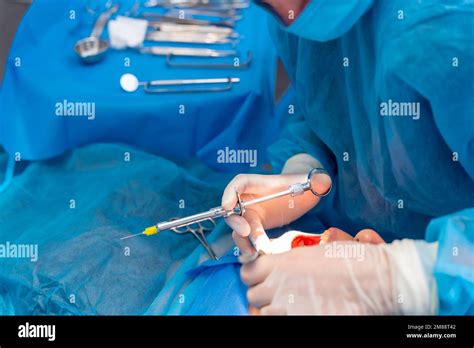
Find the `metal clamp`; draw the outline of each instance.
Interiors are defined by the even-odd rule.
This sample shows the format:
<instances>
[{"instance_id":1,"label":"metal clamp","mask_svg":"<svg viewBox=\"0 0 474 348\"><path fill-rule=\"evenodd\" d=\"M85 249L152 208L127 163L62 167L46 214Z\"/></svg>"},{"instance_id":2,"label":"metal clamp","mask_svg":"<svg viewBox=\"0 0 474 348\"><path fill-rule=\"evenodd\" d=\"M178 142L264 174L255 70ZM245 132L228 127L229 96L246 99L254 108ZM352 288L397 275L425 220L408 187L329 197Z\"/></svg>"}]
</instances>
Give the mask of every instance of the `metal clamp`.
<instances>
[{"instance_id":1,"label":"metal clamp","mask_svg":"<svg viewBox=\"0 0 474 348\"><path fill-rule=\"evenodd\" d=\"M216 227L216 222L211 218L207 218L201 220L186 224L182 224L182 225L171 228L172 231L178 234L183 234L190 233L194 235L194 236L201 244L203 246L210 257L215 260L218 260L218 258L212 247L207 240L205 236L205 232L210 232ZM205 226L203 222L209 221L211 224L211 226ZM178 218L173 218L168 221L178 220Z\"/></svg>"}]
</instances>

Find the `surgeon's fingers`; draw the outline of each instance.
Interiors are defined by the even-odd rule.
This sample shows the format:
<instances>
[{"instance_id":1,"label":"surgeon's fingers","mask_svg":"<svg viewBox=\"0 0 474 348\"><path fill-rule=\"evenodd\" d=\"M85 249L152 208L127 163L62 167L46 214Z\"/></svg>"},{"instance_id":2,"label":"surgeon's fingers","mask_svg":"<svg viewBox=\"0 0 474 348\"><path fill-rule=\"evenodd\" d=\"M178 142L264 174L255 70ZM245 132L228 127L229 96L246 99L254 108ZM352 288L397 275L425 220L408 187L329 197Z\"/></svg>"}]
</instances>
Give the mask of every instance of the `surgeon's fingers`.
<instances>
[{"instance_id":1,"label":"surgeon's fingers","mask_svg":"<svg viewBox=\"0 0 474 348\"><path fill-rule=\"evenodd\" d=\"M262 255L252 262L247 264L242 265L240 273L241 278L244 283L248 286L253 286L262 282L266 279L271 272L277 259L279 255Z\"/></svg>"},{"instance_id":2,"label":"surgeon's fingers","mask_svg":"<svg viewBox=\"0 0 474 348\"><path fill-rule=\"evenodd\" d=\"M355 238L358 242L372 244L380 244L385 243L385 242L379 234L375 231L371 229L363 229L356 234Z\"/></svg>"},{"instance_id":3,"label":"surgeon's fingers","mask_svg":"<svg viewBox=\"0 0 474 348\"><path fill-rule=\"evenodd\" d=\"M285 309L281 307L279 307L272 305L267 305L269 306L262 307L258 312L259 315L285 315L287 314Z\"/></svg>"},{"instance_id":4,"label":"surgeon's fingers","mask_svg":"<svg viewBox=\"0 0 474 348\"><path fill-rule=\"evenodd\" d=\"M249 315L260 315L260 310L258 308L254 307L251 305L249 305L248 307L249 313Z\"/></svg>"},{"instance_id":5,"label":"surgeon's fingers","mask_svg":"<svg viewBox=\"0 0 474 348\"><path fill-rule=\"evenodd\" d=\"M238 202L238 198L236 192L242 194L247 192L248 188L251 184L252 180L263 181L265 180L258 180L259 175L239 174L232 179L227 186L224 191L222 198L222 207L227 210L230 210L234 208Z\"/></svg>"},{"instance_id":6,"label":"surgeon's fingers","mask_svg":"<svg viewBox=\"0 0 474 348\"><path fill-rule=\"evenodd\" d=\"M235 244L239 250L239 254L244 255L248 255L253 254L257 251L255 249L250 242L249 238L247 237L243 237L238 233L235 231L233 231L232 235L233 241L234 239Z\"/></svg>"},{"instance_id":7,"label":"surgeon's fingers","mask_svg":"<svg viewBox=\"0 0 474 348\"><path fill-rule=\"evenodd\" d=\"M344 231L334 227L332 227L324 231L324 232L321 237L322 241L326 242L341 241L353 241L354 239L351 235L345 232Z\"/></svg>"},{"instance_id":8,"label":"surgeon's fingers","mask_svg":"<svg viewBox=\"0 0 474 348\"><path fill-rule=\"evenodd\" d=\"M274 288L269 286L264 282L250 288L247 292L247 297L249 304L256 308L260 308L266 306L270 304L274 295Z\"/></svg>"},{"instance_id":9,"label":"surgeon's fingers","mask_svg":"<svg viewBox=\"0 0 474 348\"><path fill-rule=\"evenodd\" d=\"M225 218L225 221L228 226L235 232L239 234L240 236L245 237L249 236L251 232L251 229L249 224L246 219L241 216L237 215L232 215L232 216Z\"/></svg>"},{"instance_id":10,"label":"surgeon's fingers","mask_svg":"<svg viewBox=\"0 0 474 348\"><path fill-rule=\"evenodd\" d=\"M238 201L236 193L237 191L241 194L248 193L256 193L270 189L277 188L281 186L285 186L284 179L279 175L268 175L246 174L239 174L231 180L225 189L222 198L222 205L226 210L230 210L234 208Z\"/></svg>"},{"instance_id":11,"label":"surgeon's fingers","mask_svg":"<svg viewBox=\"0 0 474 348\"><path fill-rule=\"evenodd\" d=\"M257 251L267 253L271 253L271 243L264 229L262 224L261 219L257 212L253 210L248 210L245 216L246 220L247 220L250 227L250 233L249 237Z\"/></svg>"}]
</instances>

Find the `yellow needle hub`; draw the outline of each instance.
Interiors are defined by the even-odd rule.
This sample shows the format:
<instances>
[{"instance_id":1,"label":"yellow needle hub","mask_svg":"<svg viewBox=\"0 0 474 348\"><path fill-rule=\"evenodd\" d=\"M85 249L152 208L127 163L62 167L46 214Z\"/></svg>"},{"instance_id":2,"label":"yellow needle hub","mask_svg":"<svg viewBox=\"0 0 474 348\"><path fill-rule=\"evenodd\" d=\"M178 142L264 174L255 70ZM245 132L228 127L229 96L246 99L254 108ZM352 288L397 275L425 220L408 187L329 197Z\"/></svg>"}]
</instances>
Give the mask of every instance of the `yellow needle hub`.
<instances>
[{"instance_id":1,"label":"yellow needle hub","mask_svg":"<svg viewBox=\"0 0 474 348\"><path fill-rule=\"evenodd\" d=\"M149 227L144 230L143 233L148 236L152 235L157 234L158 230L156 226L155 225L150 227Z\"/></svg>"}]
</instances>

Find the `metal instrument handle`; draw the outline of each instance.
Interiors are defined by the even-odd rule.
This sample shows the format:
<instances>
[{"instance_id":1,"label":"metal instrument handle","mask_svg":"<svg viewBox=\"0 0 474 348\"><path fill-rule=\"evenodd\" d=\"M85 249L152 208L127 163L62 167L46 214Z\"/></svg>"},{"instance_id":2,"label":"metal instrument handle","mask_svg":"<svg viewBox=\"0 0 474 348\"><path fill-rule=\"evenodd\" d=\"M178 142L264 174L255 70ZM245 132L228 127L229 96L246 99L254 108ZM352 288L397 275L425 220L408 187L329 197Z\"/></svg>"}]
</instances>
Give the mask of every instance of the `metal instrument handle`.
<instances>
[{"instance_id":1,"label":"metal instrument handle","mask_svg":"<svg viewBox=\"0 0 474 348\"><path fill-rule=\"evenodd\" d=\"M204 234L204 232L192 232L193 234L199 241L211 258L215 260L219 260L217 256L208 242Z\"/></svg>"},{"instance_id":2,"label":"metal instrument handle","mask_svg":"<svg viewBox=\"0 0 474 348\"><path fill-rule=\"evenodd\" d=\"M178 234L192 233L205 249L211 258L218 261L218 258L206 238L205 233L203 226L198 229L190 229L189 225L198 223L204 221L211 221L215 228L215 222L212 218L197 220L191 223L178 226L171 228L172 231ZM174 218L169 221L171 222L179 220L178 218ZM182 227L186 227L186 230L178 230Z\"/></svg>"},{"instance_id":3,"label":"metal instrument handle","mask_svg":"<svg viewBox=\"0 0 474 348\"><path fill-rule=\"evenodd\" d=\"M172 0L150 0L144 3L144 7L149 8L158 6L163 7L196 8L210 8L215 10L218 9L223 9L228 10L232 9L236 10L248 8L249 6L249 1L228 1L215 1L211 2L205 1L194 1Z\"/></svg>"},{"instance_id":4,"label":"metal instrument handle","mask_svg":"<svg viewBox=\"0 0 474 348\"><path fill-rule=\"evenodd\" d=\"M206 48L175 47L151 46L140 48L140 52L143 53L158 55L169 56L197 57L225 57L232 56L236 54L236 50L218 50Z\"/></svg>"},{"instance_id":5,"label":"metal instrument handle","mask_svg":"<svg viewBox=\"0 0 474 348\"><path fill-rule=\"evenodd\" d=\"M232 21L213 21L197 19L181 19L178 17L163 15L158 14L154 13L147 13L145 12L141 14L141 17L145 19L156 20L165 22L169 22L179 24L203 25L212 25L216 26L223 27L233 28L235 23Z\"/></svg>"},{"instance_id":6,"label":"metal instrument handle","mask_svg":"<svg viewBox=\"0 0 474 348\"><path fill-rule=\"evenodd\" d=\"M102 34L105 26L107 22L113 14L117 12L120 6L119 4L115 4L107 10L101 14L95 24L91 34L90 36L93 37L99 38Z\"/></svg>"},{"instance_id":7,"label":"metal instrument handle","mask_svg":"<svg viewBox=\"0 0 474 348\"><path fill-rule=\"evenodd\" d=\"M172 67L183 68L198 68L221 69L247 69L250 65L253 58L253 55L251 51L248 51L246 59L242 62L237 65L230 63L202 63L194 61L195 62L178 62L174 59L177 55L172 53L168 54L166 62L168 66Z\"/></svg>"},{"instance_id":8,"label":"metal instrument handle","mask_svg":"<svg viewBox=\"0 0 474 348\"><path fill-rule=\"evenodd\" d=\"M212 49L192 48L187 48L188 52L187 56L202 57L210 57L214 58L219 57L226 57L233 56L237 53L236 52L235 50L216 50ZM172 51L166 56L177 56L179 52L180 51Z\"/></svg>"},{"instance_id":9,"label":"metal instrument handle","mask_svg":"<svg viewBox=\"0 0 474 348\"><path fill-rule=\"evenodd\" d=\"M189 224L194 223L200 222L202 221L219 217L223 217L227 215L227 212L221 207L217 207L209 210L205 212L196 214L182 218L170 221L163 222L156 225L159 231L170 230L168 229L178 228L189 225Z\"/></svg>"},{"instance_id":10,"label":"metal instrument handle","mask_svg":"<svg viewBox=\"0 0 474 348\"><path fill-rule=\"evenodd\" d=\"M146 82L144 85L145 92L150 93L181 93L192 92L190 93L199 92L213 92L230 90L233 84L241 80L237 78L218 78L216 79L206 79L184 80L159 80ZM155 86L183 86L192 85L215 84L221 84L225 82L225 85L220 87L206 87L190 89L158 88L152 88Z\"/></svg>"},{"instance_id":11,"label":"metal instrument handle","mask_svg":"<svg viewBox=\"0 0 474 348\"><path fill-rule=\"evenodd\" d=\"M167 32L157 31L150 33L146 36L146 40L154 42L187 43L209 45L209 44L224 45L231 45L235 47L239 40L230 38L225 34L221 34L191 33L185 32L176 34Z\"/></svg>"},{"instance_id":12,"label":"metal instrument handle","mask_svg":"<svg viewBox=\"0 0 474 348\"><path fill-rule=\"evenodd\" d=\"M222 27L211 25L192 25L188 24L186 25L173 23L169 22L153 21L149 21L148 26L153 28L162 32L166 32L179 33L183 32L204 33L212 33L226 35L229 37L236 38L240 35L231 28Z\"/></svg>"},{"instance_id":13,"label":"metal instrument handle","mask_svg":"<svg viewBox=\"0 0 474 348\"><path fill-rule=\"evenodd\" d=\"M184 13L188 16L204 16L214 18L217 20L237 20L241 19L236 10L232 9L220 9L216 10L210 9L204 9L200 8L198 9L187 9ZM177 8L171 8L167 14L174 16L179 16L181 9Z\"/></svg>"}]
</instances>

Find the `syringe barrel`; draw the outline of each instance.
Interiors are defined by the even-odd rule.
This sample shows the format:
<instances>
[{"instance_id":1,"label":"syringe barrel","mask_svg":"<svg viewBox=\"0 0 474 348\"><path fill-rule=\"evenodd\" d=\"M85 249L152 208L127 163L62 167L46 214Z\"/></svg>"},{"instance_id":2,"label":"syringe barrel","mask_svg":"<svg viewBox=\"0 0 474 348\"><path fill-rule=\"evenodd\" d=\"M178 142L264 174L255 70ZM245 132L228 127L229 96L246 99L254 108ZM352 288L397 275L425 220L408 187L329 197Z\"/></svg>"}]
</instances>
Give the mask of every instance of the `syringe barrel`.
<instances>
[{"instance_id":1,"label":"syringe barrel","mask_svg":"<svg viewBox=\"0 0 474 348\"><path fill-rule=\"evenodd\" d=\"M236 206L233 210L227 211L222 207L216 207L204 212L185 217L170 221L160 223L156 225L159 231L168 230L173 228L177 228L194 223L200 222L209 219L213 219L221 217L227 217L233 215L241 215L241 209L250 206L284 196L290 195L291 196L296 196L301 194L308 190L309 186L305 184L295 184L290 186L287 190L259 198L246 202L242 202Z\"/></svg>"},{"instance_id":2,"label":"syringe barrel","mask_svg":"<svg viewBox=\"0 0 474 348\"><path fill-rule=\"evenodd\" d=\"M232 212L228 212L221 207L216 207L204 212L200 213L181 218L174 220L160 223L156 225L159 231L168 230L173 228L177 228L183 226L213 218L225 217L234 213Z\"/></svg>"}]
</instances>

